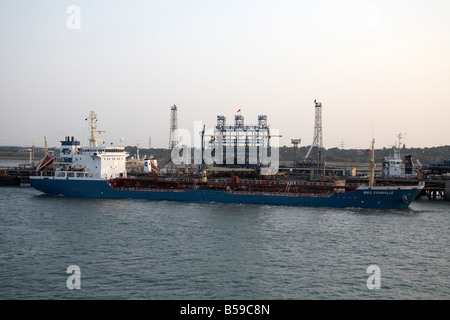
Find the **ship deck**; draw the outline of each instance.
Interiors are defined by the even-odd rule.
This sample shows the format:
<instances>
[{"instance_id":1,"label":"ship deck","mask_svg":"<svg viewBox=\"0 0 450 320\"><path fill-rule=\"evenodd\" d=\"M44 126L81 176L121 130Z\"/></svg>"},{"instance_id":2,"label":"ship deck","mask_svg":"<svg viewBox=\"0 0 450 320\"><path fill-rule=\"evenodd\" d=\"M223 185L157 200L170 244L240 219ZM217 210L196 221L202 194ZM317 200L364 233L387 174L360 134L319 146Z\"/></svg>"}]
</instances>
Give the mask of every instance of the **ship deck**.
<instances>
[{"instance_id":1,"label":"ship deck","mask_svg":"<svg viewBox=\"0 0 450 320\"><path fill-rule=\"evenodd\" d=\"M285 181L255 180L245 180L239 181L236 179L221 179L204 181L193 179L161 179L155 178L118 178L109 180L109 185L116 190L166 192L170 191L175 192L183 192L189 190L222 191L231 194L260 195L273 195L292 196L296 197L300 196L307 197L329 197L335 194L356 190L357 185L343 185L332 182Z\"/></svg>"}]
</instances>

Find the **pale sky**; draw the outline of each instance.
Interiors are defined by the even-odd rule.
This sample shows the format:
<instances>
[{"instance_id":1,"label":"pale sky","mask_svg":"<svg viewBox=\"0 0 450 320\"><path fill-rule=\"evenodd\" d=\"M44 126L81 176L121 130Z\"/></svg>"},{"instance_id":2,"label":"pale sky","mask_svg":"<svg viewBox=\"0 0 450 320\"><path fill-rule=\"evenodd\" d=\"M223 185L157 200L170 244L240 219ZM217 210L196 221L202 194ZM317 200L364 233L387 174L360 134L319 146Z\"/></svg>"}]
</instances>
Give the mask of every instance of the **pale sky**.
<instances>
[{"instance_id":1,"label":"pale sky","mask_svg":"<svg viewBox=\"0 0 450 320\"><path fill-rule=\"evenodd\" d=\"M228 124L233 122L237 110L241 108L246 124L256 124L258 115L266 114L270 125L284 135L280 144L291 146L291 138L302 138L300 146L310 145L313 139L315 99L323 104L323 139L325 147L368 148L373 136L377 148L393 146L397 139L396 133L405 133L402 141L408 147L430 147L450 144L450 1L446 0L370 0L341 1L331 0L306 1L294 0L200 0L128 1L70 0L0 1L0 145L43 146L46 135L50 147L59 147L59 141L69 134L87 144L88 135L85 119L92 109L98 114L100 130L106 130L100 136L105 142L119 144L120 138L125 138L124 145L137 145L147 149L150 136L153 147L168 147L170 106L178 105L178 127L193 131L194 121L201 120L209 127L215 126L217 115L226 115ZM67 10L72 4L80 9L79 17Z\"/></svg>"}]
</instances>

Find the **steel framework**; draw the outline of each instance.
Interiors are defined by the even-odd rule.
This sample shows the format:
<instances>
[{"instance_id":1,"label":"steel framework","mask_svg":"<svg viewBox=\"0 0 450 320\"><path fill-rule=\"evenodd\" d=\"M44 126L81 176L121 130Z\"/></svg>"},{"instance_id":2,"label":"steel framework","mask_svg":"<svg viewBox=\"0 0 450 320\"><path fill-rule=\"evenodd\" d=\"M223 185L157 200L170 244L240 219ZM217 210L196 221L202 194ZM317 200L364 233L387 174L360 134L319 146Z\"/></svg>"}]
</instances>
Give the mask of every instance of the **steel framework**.
<instances>
[{"instance_id":1,"label":"steel framework","mask_svg":"<svg viewBox=\"0 0 450 320\"><path fill-rule=\"evenodd\" d=\"M169 139L169 148L172 149L178 144L178 138L176 130L178 129L177 118L177 106L175 105L174 104L171 108L170 128Z\"/></svg>"},{"instance_id":2,"label":"steel framework","mask_svg":"<svg viewBox=\"0 0 450 320\"><path fill-rule=\"evenodd\" d=\"M315 105L315 118L314 133L314 137L313 142L304 159L304 162L308 157L312 151L312 160L314 164L320 167L324 165L325 161L323 145L322 124L322 103L314 101Z\"/></svg>"}]
</instances>

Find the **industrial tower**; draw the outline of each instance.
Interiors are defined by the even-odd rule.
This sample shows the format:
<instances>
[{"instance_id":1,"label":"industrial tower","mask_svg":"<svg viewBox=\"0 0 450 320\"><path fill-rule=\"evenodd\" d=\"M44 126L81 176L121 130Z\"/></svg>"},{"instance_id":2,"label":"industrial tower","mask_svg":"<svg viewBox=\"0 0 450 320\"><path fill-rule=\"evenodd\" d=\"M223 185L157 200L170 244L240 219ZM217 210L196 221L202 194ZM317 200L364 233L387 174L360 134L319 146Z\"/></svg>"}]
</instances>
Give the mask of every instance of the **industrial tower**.
<instances>
[{"instance_id":1,"label":"industrial tower","mask_svg":"<svg viewBox=\"0 0 450 320\"><path fill-rule=\"evenodd\" d=\"M315 116L314 137L313 142L304 159L305 161L313 150L312 156L312 160L313 164L319 167L324 166L325 162L324 152L323 147L322 124L322 103L314 101L315 105Z\"/></svg>"},{"instance_id":2,"label":"industrial tower","mask_svg":"<svg viewBox=\"0 0 450 320\"><path fill-rule=\"evenodd\" d=\"M177 106L175 105L174 104L171 108L170 130L169 139L169 148L172 149L178 144L178 138L176 130L178 129L177 120Z\"/></svg>"}]
</instances>

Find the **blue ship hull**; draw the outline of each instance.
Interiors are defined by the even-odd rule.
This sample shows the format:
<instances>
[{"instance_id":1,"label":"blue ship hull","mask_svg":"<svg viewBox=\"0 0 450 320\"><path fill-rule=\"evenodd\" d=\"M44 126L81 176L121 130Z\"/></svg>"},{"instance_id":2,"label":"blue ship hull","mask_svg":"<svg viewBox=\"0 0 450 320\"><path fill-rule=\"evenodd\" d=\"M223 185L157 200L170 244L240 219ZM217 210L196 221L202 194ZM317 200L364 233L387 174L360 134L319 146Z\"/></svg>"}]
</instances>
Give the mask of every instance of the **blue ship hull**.
<instances>
[{"instance_id":1,"label":"blue ship hull","mask_svg":"<svg viewBox=\"0 0 450 320\"><path fill-rule=\"evenodd\" d=\"M209 202L255 204L302 206L350 207L373 208L407 208L421 191L422 186L410 187L389 187L359 188L353 191L326 196L322 195L313 195L303 196L288 194L284 195L276 194L241 192L237 193L215 190L129 190L121 190L112 188L107 181L99 179L58 179L39 177L30 177L31 185L36 189L48 194L72 197L116 199L168 200L190 202Z\"/></svg>"}]
</instances>

